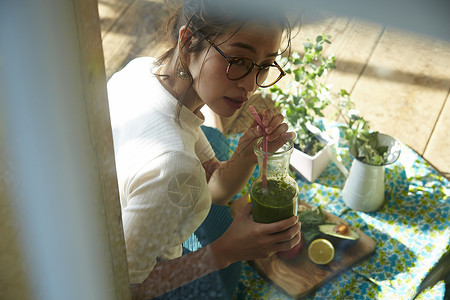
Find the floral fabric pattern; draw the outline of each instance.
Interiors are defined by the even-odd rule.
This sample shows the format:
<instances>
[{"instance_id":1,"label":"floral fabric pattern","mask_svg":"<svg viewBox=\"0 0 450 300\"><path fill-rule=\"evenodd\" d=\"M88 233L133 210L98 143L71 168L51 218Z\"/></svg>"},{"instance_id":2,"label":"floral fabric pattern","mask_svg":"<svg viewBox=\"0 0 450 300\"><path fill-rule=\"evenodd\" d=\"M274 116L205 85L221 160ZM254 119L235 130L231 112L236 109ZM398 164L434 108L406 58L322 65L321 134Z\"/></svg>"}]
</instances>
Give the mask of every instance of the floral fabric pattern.
<instances>
[{"instance_id":1,"label":"floral fabric pattern","mask_svg":"<svg viewBox=\"0 0 450 300\"><path fill-rule=\"evenodd\" d=\"M402 144L400 158L394 163L385 167L385 202L378 211L370 213L355 211L347 207L342 198L342 191L345 181L345 177L332 161L315 182L311 183L292 173L299 186L299 199L311 205L320 206L327 211L336 215L361 230L376 241L376 249L372 255L339 275L304 299L412 299L418 286L443 254L450 250L450 207L449 202L450 188L449 181L441 175L415 152ZM235 299L293 299L274 284L266 281L246 262L244 265ZM442 280L440 283L422 293L417 299L444 299L445 285ZM336 151L341 157L345 166L349 169L351 164L351 158L347 147L338 144ZM230 156L236 147L241 134L227 135L230 146ZM257 167L252 177L239 196L248 192L250 185L259 172Z\"/></svg>"}]
</instances>

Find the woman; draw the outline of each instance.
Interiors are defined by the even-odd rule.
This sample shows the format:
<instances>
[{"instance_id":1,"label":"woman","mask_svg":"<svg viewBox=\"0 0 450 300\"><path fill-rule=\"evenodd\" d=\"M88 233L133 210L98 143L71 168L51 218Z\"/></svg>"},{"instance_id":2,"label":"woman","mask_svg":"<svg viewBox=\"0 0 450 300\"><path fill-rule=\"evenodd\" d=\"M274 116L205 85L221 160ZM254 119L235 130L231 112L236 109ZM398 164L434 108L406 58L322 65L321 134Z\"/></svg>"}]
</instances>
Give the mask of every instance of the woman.
<instances>
[{"instance_id":1,"label":"woman","mask_svg":"<svg viewBox=\"0 0 450 300\"><path fill-rule=\"evenodd\" d=\"M219 162L200 127L204 119L199 109L206 105L219 116L230 117L248 100L258 87L268 87L285 74L275 61L287 22L274 16L261 18L257 15L246 15L245 21L239 18L233 3L219 0L186 0L173 21L171 34L174 44L159 60L140 58L134 60L112 77L108 84L108 90L127 255L132 292L135 299L146 299L158 296L162 299L230 299L237 284L240 271L240 261L266 257L278 251L292 249L300 240L300 225L296 217L270 224L253 223L250 203L239 211L233 221L225 204L241 189L250 177L256 165L253 144L264 133L255 121L242 136L230 160ZM294 137L280 115L268 110L260 113L272 148L277 148ZM181 246L195 232L200 246L194 249Z\"/></svg>"}]
</instances>

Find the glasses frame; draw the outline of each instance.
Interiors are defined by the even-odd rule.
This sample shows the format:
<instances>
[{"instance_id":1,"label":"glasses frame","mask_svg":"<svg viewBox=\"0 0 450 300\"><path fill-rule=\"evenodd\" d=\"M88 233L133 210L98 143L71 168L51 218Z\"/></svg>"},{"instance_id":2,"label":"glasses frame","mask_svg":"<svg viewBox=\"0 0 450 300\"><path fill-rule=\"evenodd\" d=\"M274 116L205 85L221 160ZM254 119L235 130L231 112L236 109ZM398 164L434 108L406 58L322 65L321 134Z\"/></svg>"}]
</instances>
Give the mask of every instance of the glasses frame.
<instances>
[{"instance_id":1,"label":"glasses frame","mask_svg":"<svg viewBox=\"0 0 450 300\"><path fill-rule=\"evenodd\" d=\"M262 88L266 88L271 86L278 82L280 79L286 75L286 72L280 67L275 60L271 65L266 66L262 66L257 64L252 60L248 58L244 57L229 57L216 45L208 38L206 36L205 40L228 62L227 71L226 69L227 78L232 81L236 81L241 79L245 77L251 73L256 66L258 70L255 80L257 85ZM237 78L233 78L233 79L229 77L229 70L232 64L237 61L242 59L246 59L252 62L252 67L243 75ZM268 85L262 85L258 84L258 77L262 69L272 66L277 67L280 72L280 74L277 79Z\"/></svg>"}]
</instances>

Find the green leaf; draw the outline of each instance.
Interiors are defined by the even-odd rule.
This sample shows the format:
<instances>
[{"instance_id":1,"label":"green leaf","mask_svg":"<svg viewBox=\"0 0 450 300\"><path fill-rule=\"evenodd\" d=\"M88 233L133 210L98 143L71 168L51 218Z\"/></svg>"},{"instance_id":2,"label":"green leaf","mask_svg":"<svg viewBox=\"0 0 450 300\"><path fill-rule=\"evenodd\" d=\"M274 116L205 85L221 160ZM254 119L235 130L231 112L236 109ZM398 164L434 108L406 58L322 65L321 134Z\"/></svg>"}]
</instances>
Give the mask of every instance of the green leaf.
<instances>
[{"instance_id":1,"label":"green leaf","mask_svg":"<svg viewBox=\"0 0 450 300\"><path fill-rule=\"evenodd\" d=\"M303 147L312 147L308 144L313 140L305 126L308 122L315 123L317 117L324 117L323 111L332 101L318 97L322 89L328 90L320 78L327 76L329 70L335 68L335 56L324 57L322 54L324 44L331 44L330 35L321 34L312 39L308 38L304 44L304 54L301 55L297 52L292 52L291 56L279 58L289 78L283 88L270 88L272 98L280 109L292 131L297 132L297 139ZM355 119L342 110L350 111L351 107L348 93L341 92L341 96L337 95L339 101L345 97L345 105L337 104L339 114L343 116L344 120L348 120L348 130L344 134L345 138L352 141L356 141L358 136L362 136L361 142L352 144L355 149L367 142L364 138L364 133L368 132L369 128L366 121L362 121Z\"/></svg>"},{"instance_id":2,"label":"green leaf","mask_svg":"<svg viewBox=\"0 0 450 300\"><path fill-rule=\"evenodd\" d=\"M340 95L343 96L349 96L350 95L345 89L341 89L340 91Z\"/></svg>"},{"instance_id":3,"label":"green leaf","mask_svg":"<svg viewBox=\"0 0 450 300\"><path fill-rule=\"evenodd\" d=\"M320 44L315 44L314 48L316 52L321 52L323 48L324 47Z\"/></svg>"},{"instance_id":4,"label":"green leaf","mask_svg":"<svg viewBox=\"0 0 450 300\"><path fill-rule=\"evenodd\" d=\"M303 211L298 214L298 218L302 225L302 231L304 235L305 240L305 244L307 245L320 234L319 225L325 224L325 218L323 213L320 207L316 210L307 210Z\"/></svg>"}]
</instances>

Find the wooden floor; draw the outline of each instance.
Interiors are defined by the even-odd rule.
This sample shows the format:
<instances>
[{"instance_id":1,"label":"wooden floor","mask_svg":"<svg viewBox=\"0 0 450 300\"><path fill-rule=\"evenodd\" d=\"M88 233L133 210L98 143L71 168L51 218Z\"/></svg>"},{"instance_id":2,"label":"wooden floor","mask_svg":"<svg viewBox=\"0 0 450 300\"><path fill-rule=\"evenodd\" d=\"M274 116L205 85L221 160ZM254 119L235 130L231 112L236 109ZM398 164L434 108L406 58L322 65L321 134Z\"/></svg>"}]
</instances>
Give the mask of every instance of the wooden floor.
<instances>
[{"instance_id":1,"label":"wooden floor","mask_svg":"<svg viewBox=\"0 0 450 300\"><path fill-rule=\"evenodd\" d=\"M412 148L426 159L442 173L449 177L450 169L450 42L415 35L377 24L369 23L357 19L332 16L326 16L302 26L293 43L294 49L300 50L302 43L307 39L323 33L332 35L332 43L326 50L326 54L335 54L338 68L330 73L328 81L336 91L343 88L350 92L361 114L371 122L371 128L393 136ZM162 0L99 0L99 10L101 21L106 70L108 78L132 59L139 56L157 56L164 49L162 32L169 13Z\"/></svg>"}]
</instances>

